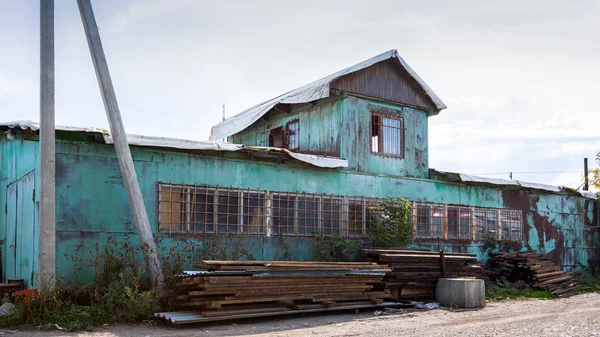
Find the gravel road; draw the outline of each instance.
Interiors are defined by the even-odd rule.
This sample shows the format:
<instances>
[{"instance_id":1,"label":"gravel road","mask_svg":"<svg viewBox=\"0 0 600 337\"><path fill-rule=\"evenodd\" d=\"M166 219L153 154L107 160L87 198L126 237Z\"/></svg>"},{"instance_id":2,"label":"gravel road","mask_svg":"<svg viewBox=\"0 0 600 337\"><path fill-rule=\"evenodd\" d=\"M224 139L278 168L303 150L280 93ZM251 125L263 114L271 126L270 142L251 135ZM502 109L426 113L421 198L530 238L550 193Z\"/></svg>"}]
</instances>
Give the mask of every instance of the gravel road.
<instances>
[{"instance_id":1,"label":"gravel road","mask_svg":"<svg viewBox=\"0 0 600 337\"><path fill-rule=\"evenodd\" d=\"M204 325L185 326L180 328L163 325L154 326L150 324L138 325L117 325L99 329L93 332L66 333L58 331L46 332L3 332L4 336L60 337L65 336L132 337L163 336L169 337L192 336L318 336L322 337L345 336L600 336L600 294L595 293L554 300L509 300L488 303L486 309L473 311L452 311L443 309L385 314L376 316L373 311L366 311L356 314L347 312L343 313L297 317L263 319Z\"/></svg>"}]
</instances>

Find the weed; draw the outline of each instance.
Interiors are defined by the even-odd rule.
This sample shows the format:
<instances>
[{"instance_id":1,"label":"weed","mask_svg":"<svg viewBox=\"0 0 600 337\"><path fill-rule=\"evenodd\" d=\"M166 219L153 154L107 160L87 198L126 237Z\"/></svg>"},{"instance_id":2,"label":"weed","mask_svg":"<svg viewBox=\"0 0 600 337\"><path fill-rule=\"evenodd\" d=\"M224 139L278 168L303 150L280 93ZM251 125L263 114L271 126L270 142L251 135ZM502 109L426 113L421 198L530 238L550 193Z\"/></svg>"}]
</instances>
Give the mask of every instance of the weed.
<instances>
[{"instance_id":1,"label":"weed","mask_svg":"<svg viewBox=\"0 0 600 337\"><path fill-rule=\"evenodd\" d=\"M410 209L410 204L407 200L400 198L388 198L381 203L381 210L373 212L375 220L371 223L367 230L367 241L370 246L382 248L390 248L394 247L398 248L407 246L414 239L414 230L409 221Z\"/></svg>"},{"instance_id":2,"label":"weed","mask_svg":"<svg viewBox=\"0 0 600 337\"><path fill-rule=\"evenodd\" d=\"M24 302L18 303L15 306L7 315L0 317L0 327L18 328L41 329L45 330L58 328L70 331L85 329L90 329L103 323L106 319L106 312L100 307L78 305L73 303L66 294L65 290L60 287L56 287Z\"/></svg>"},{"instance_id":3,"label":"weed","mask_svg":"<svg viewBox=\"0 0 600 337\"><path fill-rule=\"evenodd\" d=\"M521 248L521 242L515 240L497 239L492 236L488 236L485 241L483 247L484 251L497 251L508 252L519 251Z\"/></svg>"},{"instance_id":4,"label":"weed","mask_svg":"<svg viewBox=\"0 0 600 337\"><path fill-rule=\"evenodd\" d=\"M597 277L583 277L579 280L579 284L581 288L581 292L584 293L600 292L600 279Z\"/></svg>"},{"instance_id":5,"label":"weed","mask_svg":"<svg viewBox=\"0 0 600 337\"><path fill-rule=\"evenodd\" d=\"M545 299L549 299L553 298L552 293L542 290L531 288L521 282L513 283L503 282L505 283L493 284L489 285L486 290L486 299L491 300L515 299L536 298Z\"/></svg>"},{"instance_id":6,"label":"weed","mask_svg":"<svg viewBox=\"0 0 600 337\"><path fill-rule=\"evenodd\" d=\"M353 240L345 238L337 234L319 233L316 244L313 247L316 261L333 262L351 261L353 255L357 252L360 247L359 243Z\"/></svg>"},{"instance_id":7,"label":"weed","mask_svg":"<svg viewBox=\"0 0 600 337\"><path fill-rule=\"evenodd\" d=\"M59 282L55 289L43 292L40 296L23 303L18 303L8 315L0 317L0 327L39 329L90 330L99 325L114 322L134 322L150 318L158 306L154 293L150 289L151 281L148 277L143 253L149 247L130 243L129 236L109 235L105 243L96 242L91 245L78 245L74 254L65 254L65 258L72 263L73 277L71 282ZM242 238L225 243L213 238L182 237L168 239L169 246L162 250L160 256L162 260L167 289L172 287L181 271L196 265L203 259L240 259L253 260L254 256L244 247ZM166 298L163 309L168 309L170 301ZM157 243L163 241L157 236Z\"/></svg>"}]
</instances>

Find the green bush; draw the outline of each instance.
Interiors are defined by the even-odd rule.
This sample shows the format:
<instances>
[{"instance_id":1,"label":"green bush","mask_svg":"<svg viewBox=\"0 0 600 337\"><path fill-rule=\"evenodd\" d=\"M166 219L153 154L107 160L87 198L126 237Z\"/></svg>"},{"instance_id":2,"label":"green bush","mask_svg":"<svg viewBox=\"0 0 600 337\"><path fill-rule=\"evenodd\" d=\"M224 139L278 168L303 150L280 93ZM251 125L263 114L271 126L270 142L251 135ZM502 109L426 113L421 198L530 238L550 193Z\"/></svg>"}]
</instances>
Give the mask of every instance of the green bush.
<instances>
[{"instance_id":1,"label":"green bush","mask_svg":"<svg viewBox=\"0 0 600 337\"><path fill-rule=\"evenodd\" d=\"M317 238L317 242L313 247L316 261L331 262L340 262L351 261L353 256L358 250L360 247L359 243L353 240L342 237L336 234L321 233Z\"/></svg>"},{"instance_id":2,"label":"green bush","mask_svg":"<svg viewBox=\"0 0 600 337\"><path fill-rule=\"evenodd\" d=\"M388 198L382 202L380 213L376 215L377 220L370 224L367 230L367 240L369 245L373 247L384 248L390 248L394 247L399 248L405 247L414 239L414 230L409 221L410 211L410 204L407 200L400 198Z\"/></svg>"},{"instance_id":3,"label":"green bush","mask_svg":"<svg viewBox=\"0 0 600 337\"><path fill-rule=\"evenodd\" d=\"M38 296L27 301L16 304L14 308L8 315L0 317L0 327L13 328L22 327L32 329L58 329L72 331L85 329L90 330L102 324L116 322L133 322L150 318L157 307L154 293L148 290L150 283L145 273L144 263L136 260L143 247L131 245L127 240L118 242L113 238L109 238L108 242L102 248L97 244L89 250L91 258L84 258L80 256L72 257L75 266L76 278L80 275L76 272L83 270L91 270L95 276L93 282L84 284L77 282L70 284L59 282L55 288L43 292Z\"/></svg>"},{"instance_id":4,"label":"green bush","mask_svg":"<svg viewBox=\"0 0 600 337\"><path fill-rule=\"evenodd\" d=\"M71 331L86 329L91 329L105 322L107 318L106 313L101 307L91 306L85 306L74 304L66 294L64 289L57 287L55 289L41 293L38 297L31 298L26 302L17 303L13 309L6 315L0 317L0 326L8 328L14 328L61 329Z\"/></svg>"}]
</instances>

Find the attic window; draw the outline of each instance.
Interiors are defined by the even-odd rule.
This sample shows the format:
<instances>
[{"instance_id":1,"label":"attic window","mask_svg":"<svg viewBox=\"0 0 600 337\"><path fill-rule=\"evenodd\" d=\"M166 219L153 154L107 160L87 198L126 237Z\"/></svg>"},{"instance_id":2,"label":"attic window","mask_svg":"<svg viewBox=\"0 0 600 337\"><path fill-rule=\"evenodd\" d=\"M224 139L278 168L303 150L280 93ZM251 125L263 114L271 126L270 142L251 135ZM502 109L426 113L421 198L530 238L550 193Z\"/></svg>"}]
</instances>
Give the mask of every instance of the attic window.
<instances>
[{"instance_id":1,"label":"attic window","mask_svg":"<svg viewBox=\"0 0 600 337\"><path fill-rule=\"evenodd\" d=\"M402 158L404 157L404 125L402 117L387 115L376 113L372 113L371 118L371 152L374 153L395 157Z\"/></svg>"},{"instance_id":2,"label":"attic window","mask_svg":"<svg viewBox=\"0 0 600 337\"><path fill-rule=\"evenodd\" d=\"M291 150L299 150L299 121L296 119L290 121L286 124L285 129L283 127L279 127L271 130L269 134L269 146L272 147L285 148Z\"/></svg>"},{"instance_id":3,"label":"attic window","mask_svg":"<svg viewBox=\"0 0 600 337\"><path fill-rule=\"evenodd\" d=\"M269 146L272 147L276 147L280 148L284 147L284 135L282 126L277 128L273 129L270 131L269 138Z\"/></svg>"},{"instance_id":4,"label":"attic window","mask_svg":"<svg viewBox=\"0 0 600 337\"><path fill-rule=\"evenodd\" d=\"M290 150L295 150L299 149L299 123L298 118L287 123L286 128L286 142L285 147Z\"/></svg>"}]
</instances>

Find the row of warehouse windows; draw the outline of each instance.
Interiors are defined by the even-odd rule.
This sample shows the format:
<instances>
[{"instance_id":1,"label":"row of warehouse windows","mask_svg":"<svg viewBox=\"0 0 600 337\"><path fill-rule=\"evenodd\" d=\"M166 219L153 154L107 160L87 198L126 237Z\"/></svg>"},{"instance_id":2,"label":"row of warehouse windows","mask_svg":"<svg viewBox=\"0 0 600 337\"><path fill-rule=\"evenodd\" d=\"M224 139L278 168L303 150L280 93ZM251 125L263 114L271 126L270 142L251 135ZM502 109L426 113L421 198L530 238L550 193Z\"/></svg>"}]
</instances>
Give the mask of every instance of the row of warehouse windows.
<instances>
[{"instance_id":1,"label":"row of warehouse windows","mask_svg":"<svg viewBox=\"0 0 600 337\"><path fill-rule=\"evenodd\" d=\"M313 236L322 232L337 234L346 237L364 237L370 225L380 219L382 199L325 195L248 190L218 187L158 184L158 222L160 231L172 233L245 235L288 236ZM428 239L461 239L482 240L489 237L516 240L521 240L523 225L521 211L424 203L412 203L410 220L414 227L417 238Z\"/></svg>"}]
</instances>

